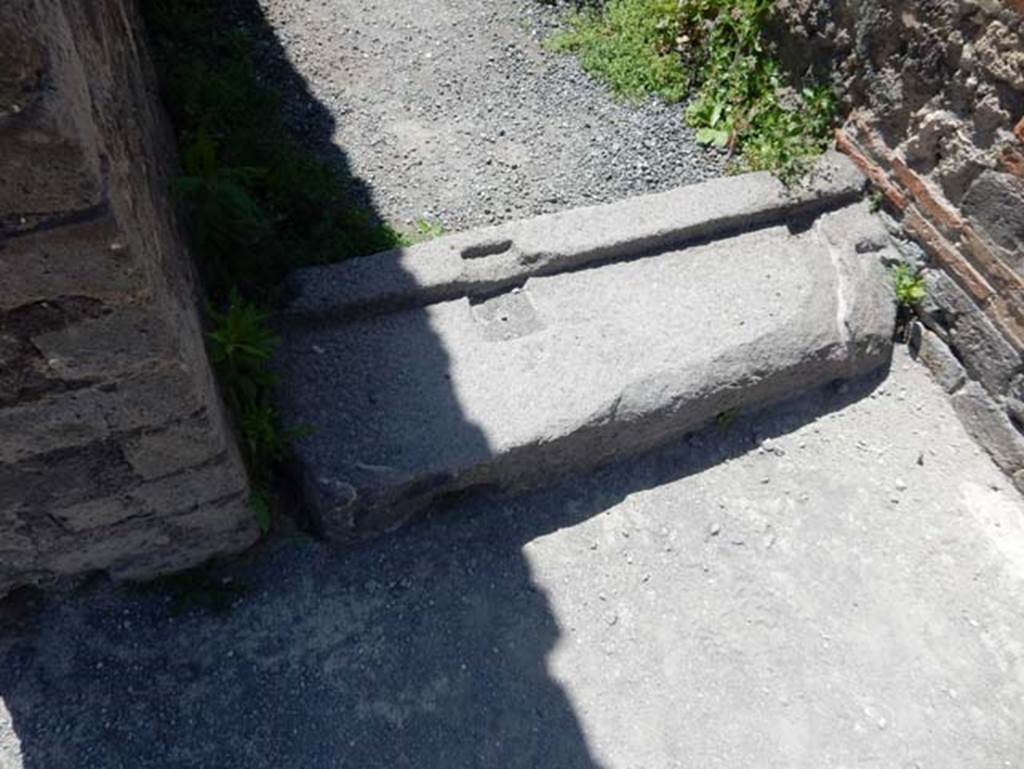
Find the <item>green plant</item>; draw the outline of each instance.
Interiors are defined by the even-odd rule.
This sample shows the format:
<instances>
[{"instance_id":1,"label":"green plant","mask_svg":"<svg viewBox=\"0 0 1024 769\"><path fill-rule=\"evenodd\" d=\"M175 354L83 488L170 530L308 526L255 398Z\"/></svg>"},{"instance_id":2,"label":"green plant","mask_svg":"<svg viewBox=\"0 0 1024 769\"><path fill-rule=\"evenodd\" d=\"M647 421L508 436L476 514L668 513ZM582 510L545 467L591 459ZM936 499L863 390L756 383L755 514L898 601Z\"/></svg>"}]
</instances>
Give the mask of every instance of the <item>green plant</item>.
<instances>
[{"instance_id":1,"label":"green plant","mask_svg":"<svg viewBox=\"0 0 1024 769\"><path fill-rule=\"evenodd\" d=\"M720 412L716 417L716 422L717 428L721 431L727 431L741 414L741 408L735 407Z\"/></svg>"},{"instance_id":2,"label":"green plant","mask_svg":"<svg viewBox=\"0 0 1024 769\"><path fill-rule=\"evenodd\" d=\"M269 363L276 343L263 308L276 305L286 272L301 265L329 262L389 249L401 242L397 233L360 205L357 184L339 165L324 161L293 136L282 115L282 98L254 64L261 41L232 5L201 0L141 0L164 102L175 128L184 173L173 182L173 191L186 210L194 253L210 303L208 344L210 357L239 432L253 491L249 501L264 532L270 527L276 467L284 455L288 441L300 432L283 430L273 406L274 377Z\"/></svg>"},{"instance_id":3,"label":"green plant","mask_svg":"<svg viewBox=\"0 0 1024 769\"><path fill-rule=\"evenodd\" d=\"M827 86L794 89L785 76L765 33L775 8L773 0L609 0L603 6L570 13L567 30L551 38L553 49L576 53L585 69L608 82L615 93L633 100L652 93L672 103L693 96L686 110L686 121L697 130L698 142L728 149L733 157L731 170L773 170L787 183L793 183L808 171L810 161L828 147L838 102Z\"/></svg>"},{"instance_id":4,"label":"green plant","mask_svg":"<svg viewBox=\"0 0 1024 769\"><path fill-rule=\"evenodd\" d=\"M882 210L885 199L884 194L879 190L875 190L870 194L869 201L869 210L873 213L877 213Z\"/></svg>"},{"instance_id":5,"label":"green plant","mask_svg":"<svg viewBox=\"0 0 1024 769\"><path fill-rule=\"evenodd\" d=\"M891 274L895 289L897 303L902 308L912 308L925 298L927 294L925 281L918 271L905 264L899 264L892 268Z\"/></svg>"},{"instance_id":6,"label":"green plant","mask_svg":"<svg viewBox=\"0 0 1024 769\"><path fill-rule=\"evenodd\" d=\"M615 93L630 100L639 100L653 93L670 102L679 101L685 96L690 84L688 75L681 67L675 48L679 29L678 0L609 0L601 8L587 7L571 13L568 18L567 29L551 38L549 45L555 50L577 54L584 69L606 81Z\"/></svg>"},{"instance_id":7,"label":"green plant","mask_svg":"<svg viewBox=\"0 0 1024 769\"><path fill-rule=\"evenodd\" d=\"M822 86L797 90L789 86L764 32L775 9L772 0L681 0L679 7L682 21L683 59L696 72L697 92L687 111L687 121L697 129L697 140L740 153L734 170L774 170L786 183L792 183L806 173L812 160L827 148L837 107L836 99L830 89Z\"/></svg>"},{"instance_id":8,"label":"green plant","mask_svg":"<svg viewBox=\"0 0 1024 769\"><path fill-rule=\"evenodd\" d=\"M153 41L154 54L165 103L177 132L184 173L173 185L188 211L194 251L207 289L214 302L222 302L234 286L244 295L271 307L277 299L285 274L294 267L340 260L392 248L400 242L396 231L378 222L357 200L355 181L337 166L327 163L298 141L284 122L280 95L256 69L253 54L259 42L254 32L209 0L143 0L142 6Z\"/></svg>"},{"instance_id":9,"label":"green plant","mask_svg":"<svg viewBox=\"0 0 1024 769\"><path fill-rule=\"evenodd\" d=\"M413 245L424 242L443 236L446 232L444 227L440 222L423 219L418 219L415 223L415 227L411 233L403 233L400 235L401 245L406 246Z\"/></svg>"},{"instance_id":10,"label":"green plant","mask_svg":"<svg viewBox=\"0 0 1024 769\"><path fill-rule=\"evenodd\" d=\"M194 247L204 256L207 279L218 284L230 282L234 269L233 258L236 253L259 254L259 243L270 235L272 229L269 216L254 199L250 191L265 173L264 169L249 167L224 167L218 155L216 143L205 129L200 129L185 141L182 154L183 175L172 182L172 189L177 197L183 200L189 209Z\"/></svg>"},{"instance_id":11,"label":"green plant","mask_svg":"<svg viewBox=\"0 0 1024 769\"><path fill-rule=\"evenodd\" d=\"M283 459L288 437L279 430L272 400L276 378L271 368L271 360L278 341L267 325L268 315L241 297L237 290L232 290L227 307L223 312L210 308L208 313L215 326L207 335L210 360L222 386L225 400L235 417L242 437L243 452L254 490L250 502L263 531L269 531L272 495L270 491L275 465Z\"/></svg>"}]
</instances>

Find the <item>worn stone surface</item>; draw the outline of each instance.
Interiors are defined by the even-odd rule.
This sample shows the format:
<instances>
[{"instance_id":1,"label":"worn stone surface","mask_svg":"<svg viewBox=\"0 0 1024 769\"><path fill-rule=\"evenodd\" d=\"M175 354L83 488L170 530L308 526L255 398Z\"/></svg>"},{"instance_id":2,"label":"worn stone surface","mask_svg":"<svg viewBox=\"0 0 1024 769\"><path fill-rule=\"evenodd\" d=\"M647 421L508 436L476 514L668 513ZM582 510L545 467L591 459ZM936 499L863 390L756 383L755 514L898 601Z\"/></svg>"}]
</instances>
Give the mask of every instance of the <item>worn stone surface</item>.
<instances>
[{"instance_id":1,"label":"worn stone surface","mask_svg":"<svg viewBox=\"0 0 1024 769\"><path fill-rule=\"evenodd\" d=\"M60 4L10 0L0 11L0 65L4 70L0 78L0 134L5 148L0 154L0 223L11 230L31 227L47 215L65 215L97 207L102 203L103 189L101 154L92 113L87 75L78 58L74 30Z\"/></svg>"},{"instance_id":2,"label":"worn stone surface","mask_svg":"<svg viewBox=\"0 0 1024 769\"><path fill-rule=\"evenodd\" d=\"M336 539L359 538L396 525L440 494L481 484L522 485L654 446L733 410L775 400L882 365L889 353L894 311L891 290L875 250L887 248L881 225L860 206L825 215L800 235L778 226L588 269L534 276L501 296L475 295L340 323L327 316L316 323L303 318L287 327L279 364L282 372L281 409L286 424L311 426L312 433L296 441L295 453L309 503L323 530ZM620 240L645 230L609 213L607 218L621 222ZM562 244L564 234L552 229L550 243Z\"/></svg>"},{"instance_id":3,"label":"worn stone surface","mask_svg":"<svg viewBox=\"0 0 1024 769\"><path fill-rule=\"evenodd\" d=\"M0 247L0 312L32 303L70 295L88 297L112 304L142 294L145 286L145 275L142 267L125 247L116 223L109 214L97 218L10 239Z\"/></svg>"},{"instance_id":4,"label":"worn stone surface","mask_svg":"<svg viewBox=\"0 0 1024 769\"><path fill-rule=\"evenodd\" d=\"M111 0L88 4L13 0L0 7L0 295L0 567L0 595L12 586L95 569L142 576L247 547L259 534L253 515L246 508L247 482L206 362L191 266L167 190L174 155L155 96L134 3Z\"/></svg>"}]
</instances>

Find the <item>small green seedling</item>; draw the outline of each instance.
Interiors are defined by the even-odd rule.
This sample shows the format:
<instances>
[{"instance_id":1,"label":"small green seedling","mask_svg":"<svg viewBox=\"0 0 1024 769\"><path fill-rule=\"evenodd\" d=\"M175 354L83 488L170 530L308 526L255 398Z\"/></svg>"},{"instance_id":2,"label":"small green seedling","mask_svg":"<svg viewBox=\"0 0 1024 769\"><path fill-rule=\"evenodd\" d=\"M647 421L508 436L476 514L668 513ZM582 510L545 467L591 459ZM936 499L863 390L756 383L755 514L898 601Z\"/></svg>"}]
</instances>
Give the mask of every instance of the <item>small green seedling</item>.
<instances>
[{"instance_id":1,"label":"small green seedling","mask_svg":"<svg viewBox=\"0 0 1024 769\"><path fill-rule=\"evenodd\" d=\"M737 406L723 411L718 414L716 418L716 424L719 430L724 432L729 429L742 412Z\"/></svg>"},{"instance_id":2,"label":"small green seedling","mask_svg":"<svg viewBox=\"0 0 1024 769\"><path fill-rule=\"evenodd\" d=\"M404 246L410 246L429 241L446 234L446 230L440 222L423 219L417 219L411 232L401 232L399 235L399 245Z\"/></svg>"},{"instance_id":3,"label":"small green seedling","mask_svg":"<svg viewBox=\"0 0 1024 769\"><path fill-rule=\"evenodd\" d=\"M895 288L897 302L901 307L910 308L915 306L924 299L927 293L924 279L918 271L905 264L901 264L894 267L891 272Z\"/></svg>"}]
</instances>

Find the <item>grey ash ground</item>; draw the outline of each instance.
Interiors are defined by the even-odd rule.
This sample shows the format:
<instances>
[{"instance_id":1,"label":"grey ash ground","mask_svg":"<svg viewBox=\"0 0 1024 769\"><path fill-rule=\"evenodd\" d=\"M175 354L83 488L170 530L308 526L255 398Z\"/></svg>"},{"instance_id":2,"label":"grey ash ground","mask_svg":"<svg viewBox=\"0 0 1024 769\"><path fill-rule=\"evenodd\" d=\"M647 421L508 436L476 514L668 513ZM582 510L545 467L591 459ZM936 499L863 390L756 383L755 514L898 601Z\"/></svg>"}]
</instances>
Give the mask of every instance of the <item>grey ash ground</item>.
<instances>
[{"instance_id":1,"label":"grey ash ground","mask_svg":"<svg viewBox=\"0 0 1024 769\"><path fill-rule=\"evenodd\" d=\"M581 70L575 58L546 51L541 41L560 25L560 8L528 0L441 0L427 4L414 0L260 0L290 66L304 79L317 108L292 103L292 123L319 142L328 138L344 154L353 174L369 187L376 212L393 223L406 226L421 219L439 222L448 229L459 229L661 190L721 175L725 158L695 143L693 132L684 125L683 108L651 100L638 105L623 104Z\"/></svg>"}]
</instances>

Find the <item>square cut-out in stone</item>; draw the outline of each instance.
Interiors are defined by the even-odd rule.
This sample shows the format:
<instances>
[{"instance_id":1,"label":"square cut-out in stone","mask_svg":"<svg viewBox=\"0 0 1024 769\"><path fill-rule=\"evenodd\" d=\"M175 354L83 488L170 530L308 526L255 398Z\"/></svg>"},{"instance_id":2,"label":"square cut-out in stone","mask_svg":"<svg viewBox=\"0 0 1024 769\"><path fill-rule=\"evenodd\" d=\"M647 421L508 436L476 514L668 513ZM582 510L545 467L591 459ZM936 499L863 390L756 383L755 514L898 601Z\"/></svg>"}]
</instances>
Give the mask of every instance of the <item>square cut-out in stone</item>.
<instances>
[{"instance_id":1,"label":"square cut-out in stone","mask_svg":"<svg viewBox=\"0 0 1024 769\"><path fill-rule=\"evenodd\" d=\"M485 298L471 300L470 306L472 315L484 338L489 341L506 341L526 336L541 330L545 327L526 291L520 287L505 293Z\"/></svg>"}]
</instances>

